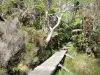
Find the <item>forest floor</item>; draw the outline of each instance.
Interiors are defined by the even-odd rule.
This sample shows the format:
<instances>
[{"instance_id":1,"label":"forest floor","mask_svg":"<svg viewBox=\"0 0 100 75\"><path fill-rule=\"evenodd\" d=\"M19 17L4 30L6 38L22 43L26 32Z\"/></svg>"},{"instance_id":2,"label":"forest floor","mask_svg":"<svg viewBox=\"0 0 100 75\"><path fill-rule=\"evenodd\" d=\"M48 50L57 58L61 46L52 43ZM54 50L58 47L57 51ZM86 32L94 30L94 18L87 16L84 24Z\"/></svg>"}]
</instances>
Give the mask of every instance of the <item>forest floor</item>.
<instances>
[{"instance_id":1,"label":"forest floor","mask_svg":"<svg viewBox=\"0 0 100 75\"><path fill-rule=\"evenodd\" d=\"M74 59L72 59L68 57L66 57L64 63L64 67L65 67L74 75L100 75L100 60L99 59L95 59L93 56L89 57L85 55L87 54L81 53L77 53L75 48L72 44L68 50L68 52L72 57L73 55ZM55 75L71 75L71 74L62 69L61 69L57 71Z\"/></svg>"}]
</instances>

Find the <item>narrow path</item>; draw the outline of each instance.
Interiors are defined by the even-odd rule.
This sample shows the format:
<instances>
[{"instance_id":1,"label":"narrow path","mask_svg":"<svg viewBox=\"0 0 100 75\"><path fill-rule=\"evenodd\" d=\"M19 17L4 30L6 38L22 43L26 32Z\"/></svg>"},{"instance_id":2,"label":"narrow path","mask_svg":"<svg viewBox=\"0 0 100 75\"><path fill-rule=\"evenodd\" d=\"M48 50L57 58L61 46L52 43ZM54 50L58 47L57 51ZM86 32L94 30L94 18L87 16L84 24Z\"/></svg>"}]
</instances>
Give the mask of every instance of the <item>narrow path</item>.
<instances>
[{"instance_id":1,"label":"narrow path","mask_svg":"<svg viewBox=\"0 0 100 75\"><path fill-rule=\"evenodd\" d=\"M48 59L43 63L35 68L34 70L28 73L28 75L52 75L56 69L58 65L63 59L67 51L68 50L61 50L59 51L54 54Z\"/></svg>"}]
</instances>

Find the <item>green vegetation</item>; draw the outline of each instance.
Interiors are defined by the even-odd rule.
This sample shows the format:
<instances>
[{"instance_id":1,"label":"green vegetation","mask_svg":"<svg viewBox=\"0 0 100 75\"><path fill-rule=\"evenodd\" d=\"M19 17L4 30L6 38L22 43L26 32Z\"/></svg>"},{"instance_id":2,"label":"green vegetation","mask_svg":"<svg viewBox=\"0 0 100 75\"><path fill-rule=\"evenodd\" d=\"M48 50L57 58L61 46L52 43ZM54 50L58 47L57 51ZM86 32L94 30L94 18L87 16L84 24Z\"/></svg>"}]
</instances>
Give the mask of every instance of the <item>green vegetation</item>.
<instances>
[{"instance_id":1,"label":"green vegetation","mask_svg":"<svg viewBox=\"0 0 100 75\"><path fill-rule=\"evenodd\" d=\"M6 63L7 63L7 66L3 67L0 61L0 71L2 71L2 68L7 69L7 73L10 75L23 75L27 74L30 70L35 68L36 66L40 64L61 48L68 42L72 42L73 44L69 49L69 54L73 56L76 59L71 59L67 57L66 58L64 64L74 75L99 75L100 73L99 74L100 67L98 63L100 59L100 0L0 0L0 24L5 23L7 27L0 25L0 43L2 47L2 41L4 45L5 48L5 44L7 44L7 48L8 49L3 52L8 51L5 53L1 52L4 50L0 50L0 60L2 61L6 61L1 59L3 59L3 54L7 55L11 55L13 56L10 56ZM17 33L19 33L24 36L24 42L22 42L25 46L21 49L23 50L18 50L20 47L18 44L19 48L16 50L13 50L17 48L11 48L9 51L9 44L15 40L10 41L7 40L11 39L14 36L15 39L15 35L17 39ZM61 69L56 75L68 75L70 74ZM9 32L6 29L14 31L13 32L9 31L10 35L6 35L7 33L4 36L4 32ZM12 24L12 22L15 18L19 20L17 23L13 22ZM11 52L15 51L15 52L14 56ZM9 62L13 63L13 65L9 64ZM11 30L9 26L12 26ZM13 36L11 36L14 32L15 32ZM7 25L6 23L10 22ZM22 34L19 32L22 31ZM20 43L20 41L16 42ZM8 42L5 42L5 41L9 41ZM1 20L4 19L4 21ZM6 39L8 37L9 39ZM11 25L10 24L11 21Z\"/></svg>"},{"instance_id":2,"label":"green vegetation","mask_svg":"<svg viewBox=\"0 0 100 75\"><path fill-rule=\"evenodd\" d=\"M78 52L82 52L83 51L84 52L86 48L87 45L88 47L88 39L84 37L84 33L82 33L78 35L73 35L72 40L73 38L74 44L74 45L77 49Z\"/></svg>"},{"instance_id":3,"label":"green vegetation","mask_svg":"<svg viewBox=\"0 0 100 75\"><path fill-rule=\"evenodd\" d=\"M100 60L98 59L96 59L92 57L88 58L90 57L86 56L86 54L82 53L81 54L77 53L75 48L72 44L68 50L70 52L68 52L72 57L73 55L74 59L72 59L68 57L65 58L64 65L69 71L73 73L73 75L99 75L100 73L100 68L99 64ZM58 75L71 75L71 74L62 69L61 69L55 74Z\"/></svg>"}]
</instances>

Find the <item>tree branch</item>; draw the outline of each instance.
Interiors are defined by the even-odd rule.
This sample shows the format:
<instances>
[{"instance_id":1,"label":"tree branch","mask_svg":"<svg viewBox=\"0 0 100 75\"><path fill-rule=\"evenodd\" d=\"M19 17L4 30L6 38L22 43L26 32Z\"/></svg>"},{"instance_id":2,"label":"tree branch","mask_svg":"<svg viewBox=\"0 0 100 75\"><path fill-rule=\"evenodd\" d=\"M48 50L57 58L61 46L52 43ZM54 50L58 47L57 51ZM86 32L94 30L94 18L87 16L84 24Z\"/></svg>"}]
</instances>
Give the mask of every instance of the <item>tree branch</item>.
<instances>
[{"instance_id":1,"label":"tree branch","mask_svg":"<svg viewBox=\"0 0 100 75\"><path fill-rule=\"evenodd\" d=\"M54 31L59 25L61 21L61 18L62 14L59 18L58 16L58 21L56 25L55 25L52 29L50 25L48 25L50 30L50 32L47 37L45 41L46 43L47 44L48 44L51 38Z\"/></svg>"},{"instance_id":2,"label":"tree branch","mask_svg":"<svg viewBox=\"0 0 100 75\"><path fill-rule=\"evenodd\" d=\"M57 15L58 20L57 24L53 27L53 30L57 28L59 25L61 20L62 14L59 18Z\"/></svg>"}]
</instances>

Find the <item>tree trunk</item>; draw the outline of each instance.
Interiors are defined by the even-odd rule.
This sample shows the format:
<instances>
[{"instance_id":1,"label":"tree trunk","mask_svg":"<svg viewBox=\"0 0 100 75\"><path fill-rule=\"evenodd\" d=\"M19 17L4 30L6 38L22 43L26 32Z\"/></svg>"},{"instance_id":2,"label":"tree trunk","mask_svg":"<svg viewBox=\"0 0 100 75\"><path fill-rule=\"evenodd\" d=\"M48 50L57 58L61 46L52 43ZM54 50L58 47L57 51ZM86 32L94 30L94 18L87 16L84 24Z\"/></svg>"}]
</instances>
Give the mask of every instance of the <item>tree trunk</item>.
<instances>
[{"instance_id":1,"label":"tree trunk","mask_svg":"<svg viewBox=\"0 0 100 75\"><path fill-rule=\"evenodd\" d=\"M52 28L51 28L49 24L49 27L50 31L48 35L47 36L46 41L45 39L46 44L48 44L50 40L55 29L59 26L61 19L62 14L61 16L56 18L58 18L58 21L56 25Z\"/></svg>"},{"instance_id":2,"label":"tree trunk","mask_svg":"<svg viewBox=\"0 0 100 75\"><path fill-rule=\"evenodd\" d=\"M48 31L49 19L49 15L48 17L50 7L51 5L51 1L49 0L47 0L46 8L45 15L45 24L43 26L43 32L44 30L46 34Z\"/></svg>"},{"instance_id":3,"label":"tree trunk","mask_svg":"<svg viewBox=\"0 0 100 75\"><path fill-rule=\"evenodd\" d=\"M53 30L51 30L47 37L45 41L46 43L47 45L50 40L52 36L53 32Z\"/></svg>"}]
</instances>

